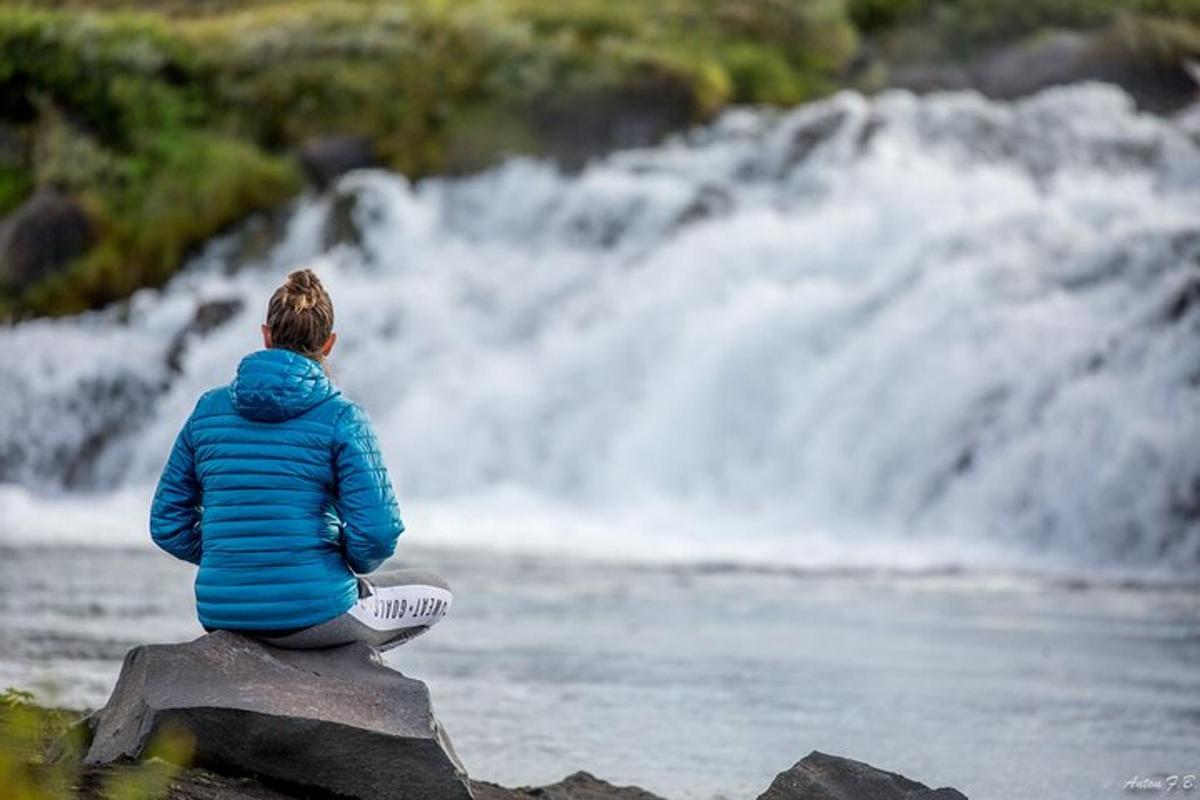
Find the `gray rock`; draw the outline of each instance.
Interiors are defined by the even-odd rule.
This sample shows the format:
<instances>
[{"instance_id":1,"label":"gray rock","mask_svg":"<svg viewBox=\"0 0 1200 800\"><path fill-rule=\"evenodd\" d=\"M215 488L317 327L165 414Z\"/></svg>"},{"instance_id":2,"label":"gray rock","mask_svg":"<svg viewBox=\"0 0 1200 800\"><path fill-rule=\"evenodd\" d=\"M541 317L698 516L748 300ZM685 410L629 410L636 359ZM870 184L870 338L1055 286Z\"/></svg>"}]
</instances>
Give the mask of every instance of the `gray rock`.
<instances>
[{"instance_id":1,"label":"gray rock","mask_svg":"<svg viewBox=\"0 0 1200 800\"><path fill-rule=\"evenodd\" d=\"M1152 33L1118 25L1108 29L1090 32L1066 31L1049 31L1001 49L975 65L975 85L986 95L1000 99L1010 99L1028 95L1047 87L1086 81L1101 81L1116 84L1131 94L1143 108L1159 111L1175 109L1195 98L1197 86L1183 62L1175 63L1169 58L1148 58L1145 42L1137 43Z\"/></svg>"},{"instance_id":2,"label":"gray rock","mask_svg":"<svg viewBox=\"0 0 1200 800\"><path fill-rule=\"evenodd\" d=\"M1176 110L1194 101L1197 95L1197 70L1188 62L1167 57L1150 57L1156 45L1153 32L1123 25L1119 22L1108 28L1090 31L1048 30L1000 47L967 61L920 62L895 65L889 72L889 85L921 92L974 89L989 97L1006 100L1027 96L1049 87L1091 81L1112 83L1124 89L1145 109L1161 112Z\"/></svg>"},{"instance_id":3,"label":"gray rock","mask_svg":"<svg viewBox=\"0 0 1200 800\"><path fill-rule=\"evenodd\" d=\"M318 189L323 190L328 187L341 175L355 169L372 167L380 165L371 140L366 136L344 135L330 135L310 139L300 146L298 155L300 163L308 178Z\"/></svg>"},{"instance_id":4,"label":"gray rock","mask_svg":"<svg viewBox=\"0 0 1200 800\"><path fill-rule=\"evenodd\" d=\"M243 299L236 297L218 299L201 302L194 311L192 320L174 336L166 354L167 365L172 374L181 374L183 357L189 345L193 340L202 338L224 325L239 314L244 306Z\"/></svg>"},{"instance_id":5,"label":"gray rock","mask_svg":"<svg viewBox=\"0 0 1200 800\"><path fill-rule=\"evenodd\" d=\"M933 789L897 774L880 770L865 763L813 751L790 769L779 774L758 800L966 800L964 795L952 788Z\"/></svg>"},{"instance_id":6,"label":"gray rock","mask_svg":"<svg viewBox=\"0 0 1200 800\"><path fill-rule=\"evenodd\" d=\"M658 796L636 786L616 786L580 770L557 783L541 787L528 787L512 789L485 782L472 782L472 790L476 800L663 800Z\"/></svg>"},{"instance_id":7,"label":"gray rock","mask_svg":"<svg viewBox=\"0 0 1200 800\"><path fill-rule=\"evenodd\" d=\"M889 70L887 83L889 87L905 89L921 94L942 91L959 91L975 88L975 77L966 65L948 62L919 62L893 65Z\"/></svg>"},{"instance_id":8,"label":"gray rock","mask_svg":"<svg viewBox=\"0 0 1200 800\"><path fill-rule=\"evenodd\" d=\"M334 190L323 232L323 247L327 250L344 245L361 250L367 236L359 220L359 209L362 204L361 195L354 187L340 186Z\"/></svg>"},{"instance_id":9,"label":"gray rock","mask_svg":"<svg viewBox=\"0 0 1200 800\"><path fill-rule=\"evenodd\" d=\"M83 254L91 245L94 235L93 225L83 207L73 199L51 190L43 190L36 193L7 217L0 229L0 277L17 289L24 289L40 281L71 260Z\"/></svg>"},{"instance_id":10,"label":"gray rock","mask_svg":"<svg viewBox=\"0 0 1200 800\"><path fill-rule=\"evenodd\" d=\"M386 667L374 649L358 644L318 651L283 651L228 632L217 632L187 643L136 647L127 654L113 695L94 719L94 737L85 759L88 765L111 764L142 757L161 730L183 728L195 739L194 765L225 774L245 774L310 792L373 800L470 800L469 783L447 737L434 716L427 686Z\"/></svg>"},{"instance_id":11,"label":"gray rock","mask_svg":"<svg viewBox=\"0 0 1200 800\"><path fill-rule=\"evenodd\" d=\"M989 96L1001 99L1009 99L1025 96L1046 87L1096 78L1099 66L1091 61L1096 45L1094 35L1075 31L1057 31L1032 38L999 50L977 66L975 81L981 91Z\"/></svg>"},{"instance_id":12,"label":"gray rock","mask_svg":"<svg viewBox=\"0 0 1200 800\"><path fill-rule=\"evenodd\" d=\"M616 150L645 146L659 141L667 135L695 121L698 111L694 98L686 86L675 81L650 79L639 85L618 88L609 87L550 93L532 103L531 124L537 135L542 153L569 169L578 169L593 158Z\"/></svg>"}]
</instances>

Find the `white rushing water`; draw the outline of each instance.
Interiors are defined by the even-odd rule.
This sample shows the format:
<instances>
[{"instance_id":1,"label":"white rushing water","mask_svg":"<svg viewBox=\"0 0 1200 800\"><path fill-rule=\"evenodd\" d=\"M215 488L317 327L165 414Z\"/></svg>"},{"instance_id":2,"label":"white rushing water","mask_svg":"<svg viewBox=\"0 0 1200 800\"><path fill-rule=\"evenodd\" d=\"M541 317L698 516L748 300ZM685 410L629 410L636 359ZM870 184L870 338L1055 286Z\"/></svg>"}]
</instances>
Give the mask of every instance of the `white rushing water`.
<instances>
[{"instance_id":1,"label":"white rushing water","mask_svg":"<svg viewBox=\"0 0 1200 800\"><path fill-rule=\"evenodd\" d=\"M701 558L770 565L937 564L1195 576L1200 558L1200 147L1181 124L1139 113L1119 89L1095 85L1052 90L1018 103L993 103L971 94L863 97L848 93L786 113L740 110L660 147L615 154L574 175L522 158L474 177L419 182L376 170L348 175L333 194L299 201L279 242L264 256L234 270L235 236L215 243L162 292L144 291L126 308L63 321L35 321L0 331L0 538L141 542L146 501L172 440L201 390L229 381L239 357L255 347L267 297L290 267L314 265L334 296L340 340L331 366L338 381L376 419L410 525L419 542L541 549L627 558ZM242 309L206 335L181 334L203 303L233 299Z\"/></svg>"}]
</instances>

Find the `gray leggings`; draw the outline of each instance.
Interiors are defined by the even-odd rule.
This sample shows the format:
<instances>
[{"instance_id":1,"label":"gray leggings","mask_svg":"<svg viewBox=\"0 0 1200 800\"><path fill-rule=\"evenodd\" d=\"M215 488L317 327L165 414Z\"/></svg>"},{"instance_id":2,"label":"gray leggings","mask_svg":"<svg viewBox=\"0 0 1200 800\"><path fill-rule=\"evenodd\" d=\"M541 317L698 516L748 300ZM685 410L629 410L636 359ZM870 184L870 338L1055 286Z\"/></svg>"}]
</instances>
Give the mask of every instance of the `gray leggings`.
<instances>
[{"instance_id":1,"label":"gray leggings","mask_svg":"<svg viewBox=\"0 0 1200 800\"><path fill-rule=\"evenodd\" d=\"M398 646L421 634L442 619L452 605L452 595L446 582L435 573L418 570L399 570L359 579L359 600L348 610L330 620L303 629L282 634L260 634L256 637L272 646L289 649L313 649L337 646L359 641L384 650Z\"/></svg>"}]
</instances>

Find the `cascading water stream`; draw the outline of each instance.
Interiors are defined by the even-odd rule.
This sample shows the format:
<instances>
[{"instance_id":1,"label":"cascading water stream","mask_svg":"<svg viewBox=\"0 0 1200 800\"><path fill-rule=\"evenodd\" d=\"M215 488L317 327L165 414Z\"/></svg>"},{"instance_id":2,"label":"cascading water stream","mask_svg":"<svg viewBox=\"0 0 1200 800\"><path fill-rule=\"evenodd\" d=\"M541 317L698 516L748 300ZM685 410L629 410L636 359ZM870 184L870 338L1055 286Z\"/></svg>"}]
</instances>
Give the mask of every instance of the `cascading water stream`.
<instances>
[{"instance_id":1,"label":"cascading water stream","mask_svg":"<svg viewBox=\"0 0 1200 800\"><path fill-rule=\"evenodd\" d=\"M0 540L52 536L139 541L146 498L178 427L201 390L228 381L239 357L255 347L262 306L287 268L315 265L334 295L341 340L332 365L337 381L374 416L419 541L541 547L624 557L691 557L777 564L867 563L1053 567L1194 576L1200 564L1200 189L1200 146L1179 123L1137 113L1119 89L1090 85L1056 89L1016 103L992 103L974 95L845 94L786 113L741 110L660 147L614 154L573 175L521 158L474 177L410 182L382 171L351 174L329 195L299 201L271 251L235 269L238 235L215 242L162 292L144 291L125 307L74 319L28 322L0 332ZM198 308L213 330L194 331Z\"/></svg>"}]
</instances>

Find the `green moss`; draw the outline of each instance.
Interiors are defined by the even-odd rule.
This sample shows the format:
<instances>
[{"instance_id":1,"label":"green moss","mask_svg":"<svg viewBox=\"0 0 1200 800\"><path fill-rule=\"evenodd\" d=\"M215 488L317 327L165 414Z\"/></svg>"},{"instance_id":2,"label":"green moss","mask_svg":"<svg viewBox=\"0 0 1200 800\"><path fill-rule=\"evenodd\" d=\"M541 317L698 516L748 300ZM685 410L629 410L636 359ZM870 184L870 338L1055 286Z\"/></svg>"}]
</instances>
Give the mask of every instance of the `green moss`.
<instances>
[{"instance_id":1,"label":"green moss","mask_svg":"<svg viewBox=\"0 0 1200 800\"><path fill-rule=\"evenodd\" d=\"M84 773L83 756L88 743L86 727L79 723L79 715L71 712L39 706L30 692L10 688L0 693L0 796L9 800L68 800L81 796ZM184 729L168 725L154 737L143 760L135 764L123 764L102 773L98 782L95 773L85 795L115 800L152 800L169 796L173 780L191 761L195 744L194 737Z\"/></svg>"},{"instance_id":2,"label":"green moss","mask_svg":"<svg viewBox=\"0 0 1200 800\"><path fill-rule=\"evenodd\" d=\"M851 21L863 34L873 34L889 31L910 20L930 5L929 0L849 0L849 13Z\"/></svg>"},{"instance_id":3,"label":"green moss","mask_svg":"<svg viewBox=\"0 0 1200 800\"><path fill-rule=\"evenodd\" d=\"M817 93L810 79L799 76L778 51L752 41L742 41L727 46L720 52L720 62L729 77L733 96L742 101L785 105L798 102Z\"/></svg>"},{"instance_id":4,"label":"green moss","mask_svg":"<svg viewBox=\"0 0 1200 800\"><path fill-rule=\"evenodd\" d=\"M119 299L143 286L158 286L168 279L193 246L255 211L271 208L294 194L301 182L294 164L285 158L268 155L243 142L211 134L187 132L160 135L148 141L137 157L123 160L122 180L98 185L85 194L86 201L103 234L100 244L70 268L32 288L23 299L26 307L35 313L54 314L72 313Z\"/></svg>"},{"instance_id":5,"label":"green moss","mask_svg":"<svg viewBox=\"0 0 1200 800\"><path fill-rule=\"evenodd\" d=\"M40 100L69 110L75 118L107 144L129 147L136 135L149 127L199 121L187 113L187 91L172 84L174 80L186 81L190 69L188 49L162 21L143 15L121 14L102 16L90 13L70 13L4 8L0 17L0 49L6 56L0 63L0 94L10 99L6 114L17 119Z\"/></svg>"},{"instance_id":6,"label":"green moss","mask_svg":"<svg viewBox=\"0 0 1200 800\"><path fill-rule=\"evenodd\" d=\"M6 213L20 204L31 192L33 185L32 175L28 169L21 167L0 167L0 214Z\"/></svg>"},{"instance_id":7,"label":"green moss","mask_svg":"<svg viewBox=\"0 0 1200 800\"><path fill-rule=\"evenodd\" d=\"M1150 17L1121 19L1107 32L1105 44L1113 50L1123 50L1146 66L1174 71L1186 59L1194 60L1200 57L1200 24L1181 20Z\"/></svg>"}]
</instances>

